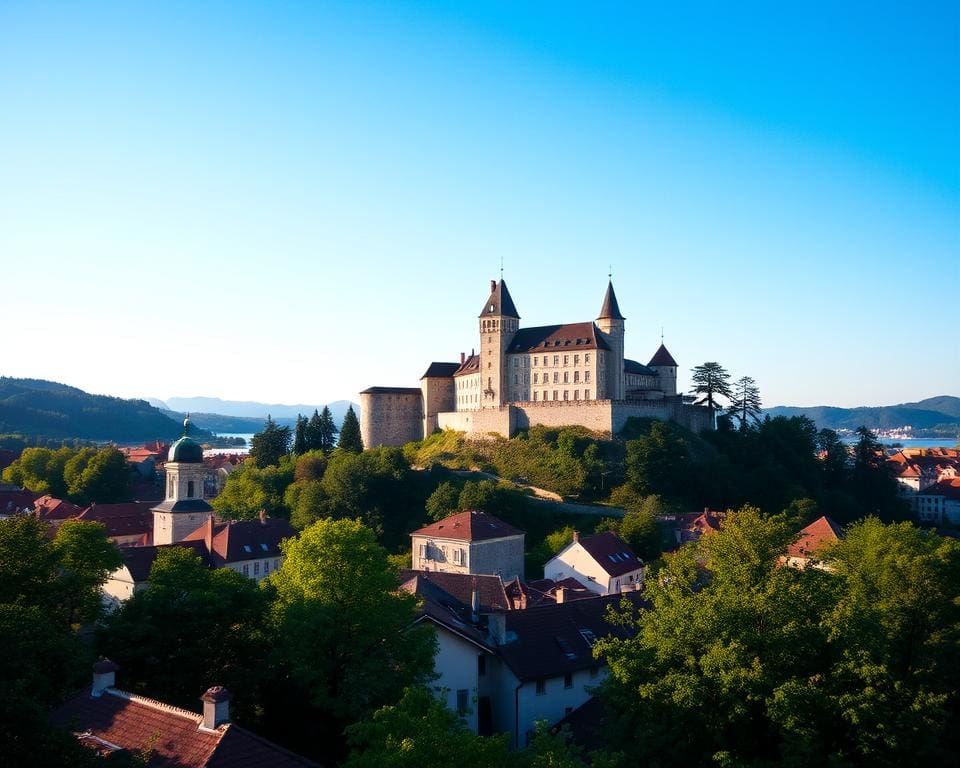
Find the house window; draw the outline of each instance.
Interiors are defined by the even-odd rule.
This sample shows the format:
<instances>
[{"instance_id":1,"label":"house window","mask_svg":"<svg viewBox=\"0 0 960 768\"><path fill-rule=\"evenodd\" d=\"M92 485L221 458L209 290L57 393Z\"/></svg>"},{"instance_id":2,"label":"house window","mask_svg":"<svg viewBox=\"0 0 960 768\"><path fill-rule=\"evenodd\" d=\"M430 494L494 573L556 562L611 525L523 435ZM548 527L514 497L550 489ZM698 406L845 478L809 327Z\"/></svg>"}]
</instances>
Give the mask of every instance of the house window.
<instances>
[{"instance_id":1,"label":"house window","mask_svg":"<svg viewBox=\"0 0 960 768\"><path fill-rule=\"evenodd\" d=\"M564 355L563 358L563 363L565 366L569 364L569 357L568 355Z\"/></svg>"},{"instance_id":2,"label":"house window","mask_svg":"<svg viewBox=\"0 0 960 768\"><path fill-rule=\"evenodd\" d=\"M573 390L574 398L572 399L576 400L579 400L579 390L575 390L577 389Z\"/></svg>"},{"instance_id":3,"label":"house window","mask_svg":"<svg viewBox=\"0 0 960 768\"><path fill-rule=\"evenodd\" d=\"M540 696L546 694L546 690L545 679L541 678L536 680L536 695Z\"/></svg>"},{"instance_id":4,"label":"house window","mask_svg":"<svg viewBox=\"0 0 960 768\"><path fill-rule=\"evenodd\" d=\"M536 402L538 399L538 394L535 390L533 393L533 400Z\"/></svg>"},{"instance_id":5,"label":"house window","mask_svg":"<svg viewBox=\"0 0 960 768\"><path fill-rule=\"evenodd\" d=\"M538 364L538 357L535 356L533 359L533 365L535 368Z\"/></svg>"},{"instance_id":6,"label":"house window","mask_svg":"<svg viewBox=\"0 0 960 768\"><path fill-rule=\"evenodd\" d=\"M467 714L469 707L469 691L466 689L459 689L457 692L457 711L460 716Z\"/></svg>"},{"instance_id":7,"label":"house window","mask_svg":"<svg viewBox=\"0 0 960 768\"><path fill-rule=\"evenodd\" d=\"M567 672L564 676L564 688L569 689L573 688L573 677L571 672Z\"/></svg>"},{"instance_id":8,"label":"house window","mask_svg":"<svg viewBox=\"0 0 960 768\"><path fill-rule=\"evenodd\" d=\"M584 372L584 380L585 384L590 382L590 377L591 375L589 370L588 370Z\"/></svg>"},{"instance_id":9,"label":"house window","mask_svg":"<svg viewBox=\"0 0 960 768\"><path fill-rule=\"evenodd\" d=\"M585 364L589 364L590 362L590 354L585 354L584 356L584 360Z\"/></svg>"},{"instance_id":10,"label":"house window","mask_svg":"<svg viewBox=\"0 0 960 768\"><path fill-rule=\"evenodd\" d=\"M477 670L478 676L485 676L486 672L486 657L480 653L477 658Z\"/></svg>"},{"instance_id":11,"label":"house window","mask_svg":"<svg viewBox=\"0 0 960 768\"><path fill-rule=\"evenodd\" d=\"M577 354L578 355L574 355L574 365L579 365L579 355Z\"/></svg>"},{"instance_id":12,"label":"house window","mask_svg":"<svg viewBox=\"0 0 960 768\"><path fill-rule=\"evenodd\" d=\"M580 372L578 371L574 371L574 383L579 383L580 379Z\"/></svg>"},{"instance_id":13,"label":"house window","mask_svg":"<svg viewBox=\"0 0 960 768\"><path fill-rule=\"evenodd\" d=\"M260 565L259 561L258 561L254 563L254 576L259 576L260 570Z\"/></svg>"},{"instance_id":14,"label":"house window","mask_svg":"<svg viewBox=\"0 0 960 768\"><path fill-rule=\"evenodd\" d=\"M558 400L558 392L557 390L553 390L552 393L552 398L554 401Z\"/></svg>"},{"instance_id":15,"label":"house window","mask_svg":"<svg viewBox=\"0 0 960 768\"><path fill-rule=\"evenodd\" d=\"M246 563L242 565L242 574L245 576L249 576L249 567Z\"/></svg>"},{"instance_id":16,"label":"house window","mask_svg":"<svg viewBox=\"0 0 960 768\"><path fill-rule=\"evenodd\" d=\"M584 400L589 400L590 398L590 390L585 388L584 393Z\"/></svg>"},{"instance_id":17,"label":"house window","mask_svg":"<svg viewBox=\"0 0 960 768\"><path fill-rule=\"evenodd\" d=\"M569 391L568 390L564 390L563 393L563 400L566 401L568 400Z\"/></svg>"}]
</instances>

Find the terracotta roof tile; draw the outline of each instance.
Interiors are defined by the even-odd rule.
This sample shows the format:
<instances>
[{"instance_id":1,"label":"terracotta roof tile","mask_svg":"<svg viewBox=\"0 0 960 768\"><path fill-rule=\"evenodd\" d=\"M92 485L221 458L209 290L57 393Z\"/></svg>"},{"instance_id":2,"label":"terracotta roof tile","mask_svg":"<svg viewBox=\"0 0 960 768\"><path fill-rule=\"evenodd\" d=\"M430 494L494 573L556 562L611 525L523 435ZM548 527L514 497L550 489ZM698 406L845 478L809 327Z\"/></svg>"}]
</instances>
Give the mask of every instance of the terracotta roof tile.
<instances>
[{"instance_id":1,"label":"terracotta roof tile","mask_svg":"<svg viewBox=\"0 0 960 768\"><path fill-rule=\"evenodd\" d=\"M577 323L526 328L522 328L517 331L507 351L509 353L524 353L591 350L595 349L606 350L611 349L592 321Z\"/></svg>"},{"instance_id":2,"label":"terracotta roof tile","mask_svg":"<svg viewBox=\"0 0 960 768\"><path fill-rule=\"evenodd\" d=\"M450 516L415 531L412 535L451 539L465 541L480 541L518 535L524 535L524 532L493 516L479 510L468 510Z\"/></svg>"},{"instance_id":3,"label":"terracotta roof tile","mask_svg":"<svg viewBox=\"0 0 960 768\"><path fill-rule=\"evenodd\" d=\"M833 520L826 516L822 516L801 530L796 541L788 547L788 555L800 558L808 558L823 545L842 539L843 535L842 529Z\"/></svg>"},{"instance_id":4,"label":"terracotta roof tile","mask_svg":"<svg viewBox=\"0 0 960 768\"><path fill-rule=\"evenodd\" d=\"M184 542L203 542L209 553L212 567L221 567L227 563L278 557L282 555L279 544L285 539L294 536L294 532L288 521L280 518L266 518L262 520L245 520L216 522L211 517L209 523L200 527L184 538Z\"/></svg>"},{"instance_id":5,"label":"terracotta roof tile","mask_svg":"<svg viewBox=\"0 0 960 768\"><path fill-rule=\"evenodd\" d=\"M506 593L504 584L499 576L491 575L480 575L433 571L418 571L407 568L400 573L401 587L412 593L426 597L432 597L428 586L434 586L458 602L467 607L472 606L472 594L475 589L478 593L481 609L485 611L494 610L508 610L511 605Z\"/></svg>"},{"instance_id":6,"label":"terracotta roof tile","mask_svg":"<svg viewBox=\"0 0 960 768\"><path fill-rule=\"evenodd\" d=\"M949 478L940 480L919 493L926 495L937 495L953 501L960 501L960 478Z\"/></svg>"}]
</instances>

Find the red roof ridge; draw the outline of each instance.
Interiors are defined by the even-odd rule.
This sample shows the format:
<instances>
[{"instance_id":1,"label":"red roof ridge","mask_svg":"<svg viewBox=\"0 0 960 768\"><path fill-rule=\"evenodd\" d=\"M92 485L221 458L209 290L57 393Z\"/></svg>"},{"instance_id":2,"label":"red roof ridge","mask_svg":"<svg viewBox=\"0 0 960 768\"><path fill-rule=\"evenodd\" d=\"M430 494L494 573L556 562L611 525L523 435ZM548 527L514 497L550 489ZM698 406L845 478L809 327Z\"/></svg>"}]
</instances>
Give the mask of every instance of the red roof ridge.
<instances>
[{"instance_id":1,"label":"red roof ridge","mask_svg":"<svg viewBox=\"0 0 960 768\"><path fill-rule=\"evenodd\" d=\"M202 715L192 711L169 704L138 694L115 688L108 688L103 691L113 696L160 711L180 716L194 721L199 725L202 721ZM209 730L207 732L214 732L219 729ZM220 729L224 729L224 726L220 726Z\"/></svg>"}]
</instances>

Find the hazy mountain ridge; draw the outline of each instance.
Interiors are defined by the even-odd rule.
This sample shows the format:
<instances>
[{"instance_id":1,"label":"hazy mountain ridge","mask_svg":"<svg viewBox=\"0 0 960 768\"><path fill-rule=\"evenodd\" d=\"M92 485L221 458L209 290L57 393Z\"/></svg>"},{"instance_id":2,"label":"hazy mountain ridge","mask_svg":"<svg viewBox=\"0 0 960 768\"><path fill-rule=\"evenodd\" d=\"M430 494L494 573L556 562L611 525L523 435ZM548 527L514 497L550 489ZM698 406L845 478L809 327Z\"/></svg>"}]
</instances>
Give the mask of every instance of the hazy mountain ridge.
<instances>
[{"instance_id":1,"label":"hazy mountain ridge","mask_svg":"<svg viewBox=\"0 0 960 768\"><path fill-rule=\"evenodd\" d=\"M324 404L295 404L291 405L274 403L270 404L254 401L241 401L225 400L214 397L198 396L200 397L173 397L163 401L151 399L154 403L163 403L160 407L180 413L202 414L206 416L239 417L259 420L259 424L255 430L236 430L240 431L258 431L263 425L263 420L269 415L280 424L293 423L299 413L309 418L315 410L322 411ZM336 423L340 424L350 404L359 415L359 405L348 400L339 400L327 404Z\"/></svg>"},{"instance_id":2,"label":"hazy mountain ridge","mask_svg":"<svg viewBox=\"0 0 960 768\"><path fill-rule=\"evenodd\" d=\"M155 439L172 439L182 434L182 424L166 415L142 399L125 399L103 395L94 395L72 386L44 380L0 377L0 433L21 434L57 438L76 438L99 441L137 442Z\"/></svg>"},{"instance_id":3,"label":"hazy mountain ridge","mask_svg":"<svg viewBox=\"0 0 960 768\"><path fill-rule=\"evenodd\" d=\"M873 429L890 429L910 425L916 430L932 430L950 432L960 428L960 398L946 395L924 399L920 401L887 406L844 408L829 406L798 407L790 406L777 406L763 411L770 416L806 416L812 419L819 428L840 429L855 429L861 425Z\"/></svg>"}]
</instances>

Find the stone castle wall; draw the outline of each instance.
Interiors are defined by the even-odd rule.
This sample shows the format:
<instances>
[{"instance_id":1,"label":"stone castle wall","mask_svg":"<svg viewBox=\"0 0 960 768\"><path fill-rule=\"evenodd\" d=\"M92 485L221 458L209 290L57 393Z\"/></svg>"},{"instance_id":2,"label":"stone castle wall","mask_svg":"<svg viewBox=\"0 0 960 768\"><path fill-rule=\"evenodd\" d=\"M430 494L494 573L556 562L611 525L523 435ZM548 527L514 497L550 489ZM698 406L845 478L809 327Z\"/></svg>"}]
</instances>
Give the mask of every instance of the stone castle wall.
<instances>
[{"instance_id":1,"label":"stone castle wall","mask_svg":"<svg viewBox=\"0 0 960 768\"><path fill-rule=\"evenodd\" d=\"M432 377L422 379L421 385L423 408L423 424L421 437L425 437L433 433L438 427L437 413L456 410L456 395L455 380L451 377L444 378L440 377Z\"/></svg>"},{"instance_id":2,"label":"stone castle wall","mask_svg":"<svg viewBox=\"0 0 960 768\"><path fill-rule=\"evenodd\" d=\"M361 416L361 431L364 447L369 448L381 446L396 446L423 439L423 398L420 388L373 388L360 394Z\"/></svg>"}]
</instances>

